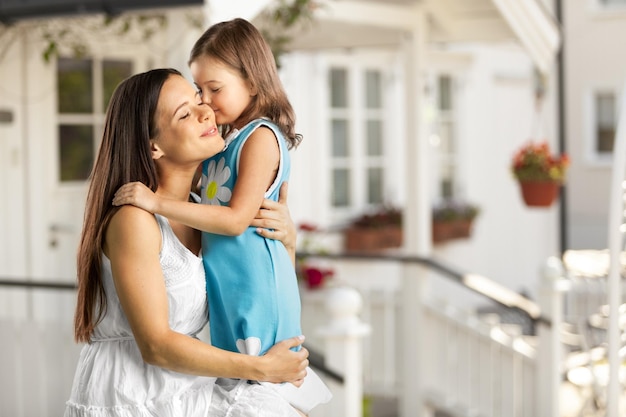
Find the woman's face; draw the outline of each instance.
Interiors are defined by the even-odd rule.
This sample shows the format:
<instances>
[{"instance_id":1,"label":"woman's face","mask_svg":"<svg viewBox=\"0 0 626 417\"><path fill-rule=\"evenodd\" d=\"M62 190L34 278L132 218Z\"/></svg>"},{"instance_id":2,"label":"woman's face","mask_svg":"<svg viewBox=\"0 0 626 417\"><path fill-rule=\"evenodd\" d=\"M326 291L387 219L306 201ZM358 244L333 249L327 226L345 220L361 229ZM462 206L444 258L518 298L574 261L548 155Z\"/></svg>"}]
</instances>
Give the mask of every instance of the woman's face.
<instances>
[{"instance_id":1,"label":"woman's face","mask_svg":"<svg viewBox=\"0 0 626 417\"><path fill-rule=\"evenodd\" d=\"M155 117L158 133L152 141L159 152L159 160L163 162L167 161L173 164L196 164L222 151L224 147L224 141L216 127L215 114L207 104L202 103L198 93L188 81L181 76L172 75L165 82L160 93Z\"/></svg>"},{"instance_id":2,"label":"woman's face","mask_svg":"<svg viewBox=\"0 0 626 417\"><path fill-rule=\"evenodd\" d=\"M239 118L249 105L256 92L249 82L242 78L240 74L219 60L209 56L203 55L194 60L190 66L191 73L200 93L203 102L209 104L216 114L216 120L219 125L231 125Z\"/></svg>"}]
</instances>

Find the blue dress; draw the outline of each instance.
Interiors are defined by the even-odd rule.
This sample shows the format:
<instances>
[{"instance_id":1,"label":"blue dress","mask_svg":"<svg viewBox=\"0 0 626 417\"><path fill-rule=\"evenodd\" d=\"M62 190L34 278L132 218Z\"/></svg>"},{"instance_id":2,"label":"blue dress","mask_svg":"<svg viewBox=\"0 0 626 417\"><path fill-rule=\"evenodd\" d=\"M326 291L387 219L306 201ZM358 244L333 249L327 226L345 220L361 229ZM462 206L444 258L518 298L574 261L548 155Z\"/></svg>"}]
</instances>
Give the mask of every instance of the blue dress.
<instances>
[{"instance_id":1,"label":"blue dress","mask_svg":"<svg viewBox=\"0 0 626 417\"><path fill-rule=\"evenodd\" d=\"M202 242L204 265L207 277L207 293L209 302L211 344L227 350L260 356L277 342L301 334L300 318L301 308L295 270L288 252L280 241L265 238L257 234L255 227L248 227L244 233L238 236L226 236L209 233L202 233ZM256 119L228 137L226 150L205 161L202 168L202 203L228 206L238 175L238 166L241 150L252 133L262 125L273 130L280 148L280 163L276 178L264 196L277 202L280 185L289 178L290 160L285 139L278 127L265 119Z\"/></svg>"},{"instance_id":2,"label":"blue dress","mask_svg":"<svg viewBox=\"0 0 626 417\"><path fill-rule=\"evenodd\" d=\"M254 355L262 355L277 342L302 334L300 324L301 306L294 265L286 249L280 241L265 238L257 234L255 227L248 227L244 233L238 236L226 236L202 232L202 248L206 277L209 308L211 344L223 349ZM226 140L226 149L221 153L205 161L202 166L201 201L206 204L229 205L238 173L240 154L245 142L258 127L265 126L272 130L279 144L280 154L279 168L275 179L265 194L265 198L277 201L281 184L289 178L290 160L284 135L276 125L266 119L255 119L238 131L234 131ZM277 384L261 383L275 391L293 406L307 414L318 404L328 402L332 395L321 379L311 368L307 368L307 375L299 388L289 383Z\"/></svg>"}]
</instances>

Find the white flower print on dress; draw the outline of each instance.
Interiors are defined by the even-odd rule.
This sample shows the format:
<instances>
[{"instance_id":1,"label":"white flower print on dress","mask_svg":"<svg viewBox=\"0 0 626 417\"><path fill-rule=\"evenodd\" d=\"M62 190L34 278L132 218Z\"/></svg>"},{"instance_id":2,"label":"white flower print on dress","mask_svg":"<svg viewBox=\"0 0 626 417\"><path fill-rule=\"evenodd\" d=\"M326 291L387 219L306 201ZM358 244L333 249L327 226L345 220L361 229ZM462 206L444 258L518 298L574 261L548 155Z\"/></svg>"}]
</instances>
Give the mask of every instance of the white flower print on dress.
<instances>
[{"instance_id":1,"label":"white flower print on dress","mask_svg":"<svg viewBox=\"0 0 626 417\"><path fill-rule=\"evenodd\" d=\"M229 167L225 165L225 158L220 158L218 162L214 160L210 161L206 171L206 175L203 174L202 183L206 185L203 193L202 194L202 203L206 204L217 205L221 203L228 203L230 200L232 195L232 191L224 185L231 176L231 171Z\"/></svg>"}]
</instances>

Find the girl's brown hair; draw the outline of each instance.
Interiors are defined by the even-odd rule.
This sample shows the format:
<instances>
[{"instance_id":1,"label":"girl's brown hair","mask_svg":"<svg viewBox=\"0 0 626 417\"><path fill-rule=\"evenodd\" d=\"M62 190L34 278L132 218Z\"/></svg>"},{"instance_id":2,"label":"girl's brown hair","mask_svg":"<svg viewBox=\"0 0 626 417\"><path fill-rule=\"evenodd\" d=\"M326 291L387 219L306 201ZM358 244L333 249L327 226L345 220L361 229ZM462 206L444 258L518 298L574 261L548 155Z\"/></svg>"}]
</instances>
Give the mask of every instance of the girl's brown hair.
<instances>
[{"instance_id":1,"label":"girl's brown hair","mask_svg":"<svg viewBox=\"0 0 626 417\"><path fill-rule=\"evenodd\" d=\"M128 182L139 181L145 184L155 192L157 185L157 171L151 154L150 139L155 138L158 132L155 123L158 100L161 89L168 78L181 73L173 69L156 69L130 77L119 84L112 96L107 111L102 142L91 173L82 232L77 255L77 279L78 283L77 300L74 323L75 341L88 343L96 326L105 314L107 306L101 274L102 251L106 229L112 216L118 208L112 205L113 195L119 187Z\"/></svg>"},{"instance_id":2,"label":"girl's brown hair","mask_svg":"<svg viewBox=\"0 0 626 417\"><path fill-rule=\"evenodd\" d=\"M256 118L267 117L278 126L285 135L290 148L298 145L303 137L295 132L295 113L288 99L278 75L274 57L269 46L256 27L244 19L237 18L232 20L215 24L208 29L204 33L196 42L191 50L189 64L202 56L207 56L217 59L237 71L256 88L257 92L249 106L233 124L225 127L224 137L234 127L239 127Z\"/></svg>"}]
</instances>

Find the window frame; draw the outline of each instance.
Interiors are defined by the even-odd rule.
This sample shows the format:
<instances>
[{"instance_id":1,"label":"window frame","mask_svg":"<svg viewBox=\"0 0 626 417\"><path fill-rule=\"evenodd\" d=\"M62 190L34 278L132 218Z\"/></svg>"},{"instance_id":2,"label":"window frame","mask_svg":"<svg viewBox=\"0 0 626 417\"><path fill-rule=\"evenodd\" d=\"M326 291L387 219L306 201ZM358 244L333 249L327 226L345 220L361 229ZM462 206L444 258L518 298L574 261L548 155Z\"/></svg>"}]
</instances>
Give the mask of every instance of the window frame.
<instances>
[{"instance_id":1,"label":"window frame","mask_svg":"<svg viewBox=\"0 0 626 417\"><path fill-rule=\"evenodd\" d=\"M389 193L390 180L393 176L390 161L393 154L388 148L386 139L395 134L396 116L389 107L397 93L395 86L397 72L396 63L392 54L382 51L371 52L363 51L356 51L347 55L326 54L324 65L325 91L326 100L323 122L327 140L328 174L327 178L328 194L327 201L330 220L335 223L344 223L357 215L386 203L392 203L389 199L396 196ZM330 96L330 74L332 69L342 69L347 71L347 108L332 108ZM336 119L348 121L348 130L350 154L346 157L338 158L332 156L332 133L331 122ZM348 170L350 193L347 206L334 206L334 197L333 170L344 168ZM367 71L376 71L380 73L381 94L381 108L367 108L365 88ZM368 157L366 128L367 122L374 119L382 122L382 155ZM371 168L380 168L382 172L382 203L369 204L369 179L367 171Z\"/></svg>"},{"instance_id":2,"label":"window frame","mask_svg":"<svg viewBox=\"0 0 626 417\"><path fill-rule=\"evenodd\" d=\"M622 4L606 4L601 0L588 0L588 7L589 11L593 17L602 18L607 18L622 17L626 16L626 1Z\"/></svg>"},{"instance_id":3,"label":"window frame","mask_svg":"<svg viewBox=\"0 0 626 417\"><path fill-rule=\"evenodd\" d=\"M615 101L615 111L614 118L616 131L619 117L619 105L620 89L612 85L596 85L588 88L584 95L583 104L584 124L585 122L584 133L584 159L587 165L593 167L607 168L611 166L613 158L613 152L609 153L601 153L597 151L597 116L596 99L598 94L609 93L613 94Z\"/></svg>"},{"instance_id":4,"label":"window frame","mask_svg":"<svg viewBox=\"0 0 626 417\"><path fill-rule=\"evenodd\" d=\"M105 55L94 55L78 58L68 56L61 56L62 59L76 59L89 60L91 63L92 110L88 113L60 113L58 106L58 91L56 92L55 101L55 110L56 120L54 128L55 134L55 142L56 156L54 164L54 169L55 181L60 189L70 190L82 188L88 182L88 178L83 180L63 180L61 174L61 170L60 127L64 125L71 126L76 126L80 125L92 127L92 136L93 152L92 159L94 162L101 142L106 116L106 109L103 102L104 89L103 64L108 61L123 61L130 64L130 75L136 73L139 66L139 60L131 56L107 54ZM58 60L55 64L55 80L58 80L59 73Z\"/></svg>"}]
</instances>

